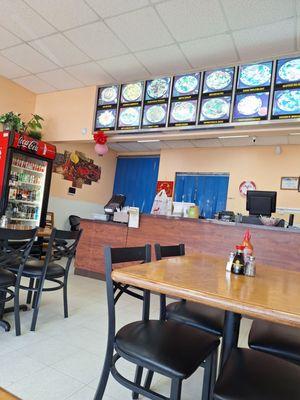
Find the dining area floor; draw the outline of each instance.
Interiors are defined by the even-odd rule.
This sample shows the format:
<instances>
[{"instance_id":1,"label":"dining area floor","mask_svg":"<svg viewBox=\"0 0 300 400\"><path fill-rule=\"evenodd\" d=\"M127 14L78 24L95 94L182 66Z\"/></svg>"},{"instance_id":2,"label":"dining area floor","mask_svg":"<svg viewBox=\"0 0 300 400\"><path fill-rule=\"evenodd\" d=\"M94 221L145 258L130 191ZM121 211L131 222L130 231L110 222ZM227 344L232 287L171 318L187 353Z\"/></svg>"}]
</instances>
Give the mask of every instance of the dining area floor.
<instances>
[{"instance_id":1,"label":"dining area floor","mask_svg":"<svg viewBox=\"0 0 300 400\"><path fill-rule=\"evenodd\" d=\"M21 312L22 336L15 337L13 318L13 314L6 314L5 318L12 324L11 332L0 331L0 356L4 361L0 363L0 387L8 391L23 400L93 400L100 376L105 356L107 333L107 310L105 282L82 277L70 273L69 280L69 318L64 319L61 294L57 292L43 295L38 324L35 332L30 331L32 311ZM141 319L142 308L140 301L129 296L121 296L116 308L117 314L117 328L130 322ZM182 400L191 400L200 396L203 377L203 369L199 368L190 379L184 381L182 393ZM131 399L131 392L120 385L110 376L103 400L121 400ZM169 393L170 379L154 374L153 387L163 394ZM247 347L248 334L251 326L251 320L242 318L239 342L240 347ZM121 359L118 368L124 376L132 379L136 367ZM159 318L159 297L151 294L151 309L150 318ZM25 296L21 295L21 303L25 301Z\"/></svg>"}]
</instances>

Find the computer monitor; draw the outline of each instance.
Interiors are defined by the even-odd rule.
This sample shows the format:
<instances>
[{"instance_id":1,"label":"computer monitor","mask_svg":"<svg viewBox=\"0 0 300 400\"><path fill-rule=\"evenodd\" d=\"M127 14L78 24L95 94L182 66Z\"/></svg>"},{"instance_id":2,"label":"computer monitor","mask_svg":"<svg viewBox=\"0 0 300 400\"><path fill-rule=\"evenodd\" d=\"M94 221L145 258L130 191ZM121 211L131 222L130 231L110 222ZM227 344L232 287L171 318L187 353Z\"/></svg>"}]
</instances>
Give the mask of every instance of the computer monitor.
<instances>
[{"instance_id":1,"label":"computer monitor","mask_svg":"<svg viewBox=\"0 0 300 400\"><path fill-rule=\"evenodd\" d=\"M254 215L271 216L272 213L276 211L276 206L277 192L269 191L255 191L249 190L247 193L247 199L246 208L248 212L249 210L249 215Z\"/></svg>"}]
</instances>

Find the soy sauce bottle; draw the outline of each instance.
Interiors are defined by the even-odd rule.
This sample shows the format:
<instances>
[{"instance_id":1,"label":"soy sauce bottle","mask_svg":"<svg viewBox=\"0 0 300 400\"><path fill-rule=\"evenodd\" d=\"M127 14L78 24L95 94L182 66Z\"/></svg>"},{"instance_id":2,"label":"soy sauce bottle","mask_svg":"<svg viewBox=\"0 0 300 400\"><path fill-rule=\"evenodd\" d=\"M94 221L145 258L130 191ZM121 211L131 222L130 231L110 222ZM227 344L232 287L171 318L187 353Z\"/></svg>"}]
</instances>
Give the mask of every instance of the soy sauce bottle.
<instances>
[{"instance_id":1,"label":"soy sauce bottle","mask_svg":"<svg viewBox=\"0 0 300 400\"><path fill-rule=\"evenodd\" d=\"M244 255L244 246L236 246L236 254L233 261L232 266L231 272L238 275L243 275L244 273L245 268Z\"/></svg>"}]
</instances>

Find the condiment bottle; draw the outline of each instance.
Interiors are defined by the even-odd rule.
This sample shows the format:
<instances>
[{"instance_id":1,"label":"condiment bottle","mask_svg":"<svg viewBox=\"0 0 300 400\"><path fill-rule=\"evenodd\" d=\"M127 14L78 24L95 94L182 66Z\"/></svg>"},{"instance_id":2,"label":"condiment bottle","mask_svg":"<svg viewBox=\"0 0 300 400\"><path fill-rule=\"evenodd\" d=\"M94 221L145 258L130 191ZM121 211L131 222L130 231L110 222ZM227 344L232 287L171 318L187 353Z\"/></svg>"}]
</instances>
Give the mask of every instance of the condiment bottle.
<instances>
[{"instance_id":1,"label":"condiment bottle","mask_svg":"<svg viewBox=\"0 0 300 400\"><path fill-rule=\"evenodd\" d=\"M235 274L240 275L244 274L245 265L244 260L244 246L238 245L240 246L236 246L236 254L233 261L232 266L231 272Z\"/></svg>"},{"instance_id":2,"label":"condiment bottle","mask_svg":"<svg viewBox=\"0 0 300 400\"><path fill-rule=\"evenodd\" d=\"M256 266L255 257L251 256L250 256L248 261L245 267L245 275L247 276L254 277L256 274Z\"/></svg>"},{"instance_id":3,"label":"condiment bottle","mask_svg":"<svg viewBox=\"0 0 300 400\"><path fill-rule=\"evenodd\" d=\"M242 246L244 246L244 261L246 264L249 260L250 256L254 255L253 254L253 244L252 246L250 239L251 241L251 235L249 229L245 232L243 243L242 241Z\"/></svg>"},{"instance_id":4,"label":"condiment bottle","mask_svg":"<svg viewBox=\"0 0 300 400\"><path fill-rule=\"evenodd\" d=\"M231 272L232 268L233 261L236 253L235 252L231 252L229 258L229 259L226 265L226 270L227 272Z\"/></svg>"}]
</instances>

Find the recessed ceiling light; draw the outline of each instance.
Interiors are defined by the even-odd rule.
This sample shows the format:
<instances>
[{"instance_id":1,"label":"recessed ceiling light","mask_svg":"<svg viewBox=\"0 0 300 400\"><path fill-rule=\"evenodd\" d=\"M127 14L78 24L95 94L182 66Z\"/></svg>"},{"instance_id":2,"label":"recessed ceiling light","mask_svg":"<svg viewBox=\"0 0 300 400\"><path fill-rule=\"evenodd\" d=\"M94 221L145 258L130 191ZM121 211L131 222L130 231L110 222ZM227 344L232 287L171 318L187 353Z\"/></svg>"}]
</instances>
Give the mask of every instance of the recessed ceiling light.
<instances>
[{"instance_id":1,"label":"recessed ceiling light","mask_svg":"<svg viewBox=\"0 0 300 400\"><path fill-rule=\"evenodd\" d=\"M147 140L139 140L136 142L141 143L149 143L156 142L160 142L160 140L158 139L149 140L151 139Z\"/></svg>"},{"instance_id":2,"label":"recessed ceiling light","mask_svg":"<svg viewBox=\"0 0 300 400\"><path fill-rule=\"evenodd\" d=\"M232 135L230 136L219 136L218 139L228 139L243 138L249 138L249 135Z\"/></svg>"}]
</instances>

